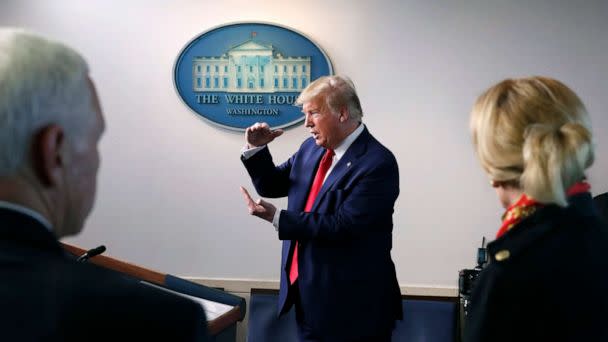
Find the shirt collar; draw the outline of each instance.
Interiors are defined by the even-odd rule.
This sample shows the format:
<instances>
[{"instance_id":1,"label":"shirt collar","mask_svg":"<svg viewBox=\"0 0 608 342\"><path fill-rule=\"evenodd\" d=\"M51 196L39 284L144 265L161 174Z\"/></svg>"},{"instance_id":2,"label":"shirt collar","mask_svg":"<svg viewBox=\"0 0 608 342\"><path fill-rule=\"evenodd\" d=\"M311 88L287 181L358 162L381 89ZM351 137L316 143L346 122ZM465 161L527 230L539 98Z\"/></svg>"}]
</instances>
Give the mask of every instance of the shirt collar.
<instances>
[{"instance_id":1,"label":"shirt collar","mask_svg":"<svg viewBox=\"0 0 608 342\"><path fill-rule=\"evenodd\" d=\"M346 152L348 149L352 144L360 135L363 131L365 127L363 123L360 123L358 127L337 146L334 151L335 153L335 160L339 160Z\"/></svg>"},{"instance_id":2,"label":"shirt collar","mask_svg":"<svg viewBox=\"0 0 608 342\"><path fill-rule=\"evenodd\" d=\"M31 217L38 221L46 228L50 231L52 231L52 226L48 220L44 216L30 208L24 206L9 202L4 201L0 201L0 208L12 210Z\"/></svg>"}]
</instances>

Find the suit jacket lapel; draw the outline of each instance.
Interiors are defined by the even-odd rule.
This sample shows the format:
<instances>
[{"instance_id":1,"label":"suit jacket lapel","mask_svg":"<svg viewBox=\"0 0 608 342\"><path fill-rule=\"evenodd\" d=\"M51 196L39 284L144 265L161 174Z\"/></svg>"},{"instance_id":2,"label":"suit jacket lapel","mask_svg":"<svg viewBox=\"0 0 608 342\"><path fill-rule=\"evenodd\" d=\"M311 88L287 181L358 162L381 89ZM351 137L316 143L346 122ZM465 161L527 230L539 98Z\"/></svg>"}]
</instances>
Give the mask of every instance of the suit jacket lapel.
<instances>
[{"instance_id":1,"label":"suit jacket lapel","mask_svg":"<svg viewBox=\"0 0 608 342\"><path fill-rule=\"evenodd\" d=\"M315 200L312 210L314 213L326 192L338 181L343 178L346 173L352 168L355 167L360 157L365 153L370 137L369 131L365 127L363 131L360 135L352 144L335 166L325 181Z\"/></svg>"}]
</instances>

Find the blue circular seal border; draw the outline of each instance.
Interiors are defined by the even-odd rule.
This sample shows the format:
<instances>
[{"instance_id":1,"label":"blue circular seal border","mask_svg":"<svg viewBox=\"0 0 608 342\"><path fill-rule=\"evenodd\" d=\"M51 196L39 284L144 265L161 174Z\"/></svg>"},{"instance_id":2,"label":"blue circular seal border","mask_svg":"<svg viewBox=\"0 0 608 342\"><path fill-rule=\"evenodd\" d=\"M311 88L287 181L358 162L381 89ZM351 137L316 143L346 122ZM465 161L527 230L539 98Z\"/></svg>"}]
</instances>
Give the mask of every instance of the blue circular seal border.
<instances>
[{"instance_id":1,"label":"blue circular seal border","mask_svg":"<svg viewBox=\"0 0 608 342\"><path fill-rule=\"evenodd\" d=\"M207 122L225 129L241 132L256 122L267 122L272 128L284 128L293 126L303 121L304 117L300 109L292 104L304 87L319 77L333 74L332 63L324 50L312 40L296 30L278 24L261 22L238 22L215 27L201 33L188 42L178 55L173 70L173 78L175 89L181 100L187 107Z\"/></svg>"}]
</instances>

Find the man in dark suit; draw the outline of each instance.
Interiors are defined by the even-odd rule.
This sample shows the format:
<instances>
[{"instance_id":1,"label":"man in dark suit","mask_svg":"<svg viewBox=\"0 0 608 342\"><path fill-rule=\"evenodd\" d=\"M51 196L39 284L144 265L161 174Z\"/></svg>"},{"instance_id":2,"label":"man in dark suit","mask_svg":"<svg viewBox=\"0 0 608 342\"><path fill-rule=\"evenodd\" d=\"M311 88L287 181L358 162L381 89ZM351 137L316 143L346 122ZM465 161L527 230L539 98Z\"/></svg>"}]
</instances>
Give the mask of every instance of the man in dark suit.
<instances>
[{"instance_id":1,"label":"man in dark suit","mask_svg":"<svg viewBox=\"0 0 608 342\"><path fill-rule=\"evenodd\" d=\"M63 251L57 239L79 233L93 205L99 164L98 142L104 129L104 122L94 86L89 76L86 62L73 50L63 45L23 31L0 28L0 341L116 341L128 339L163 341L207 341L204 311L198 304L148 287L124 275L89 264L77 262Z\"/></svg>"},{"instance_id":2,"label":"man in dark suit","mask_svg":"<svg viewBox=\"0 0 608 342\"><path fill-rule=\"evenodd\" d=\"M283 314L295 305L300 341L390 341L396 319L402 319L401 296L390 252L392 247L392 216L394 203L399 193L398 167L393 154L373 137L361 121L362 113L360 103L352 82L346 78L338 76L320 77L301 93L296 103L302 105L306 125L312 135L288 161L276 167L266 145L282 134L282 130L271 130L266 123L257 123L246 130L247 145L241 157L257 191L261 196L274 198L288 196L288 210L278 210L271 204L263 200L253 201L246 190L242 188L250 213L273 223L283 243L279 313Z\"/></svg>"}]
</instances>

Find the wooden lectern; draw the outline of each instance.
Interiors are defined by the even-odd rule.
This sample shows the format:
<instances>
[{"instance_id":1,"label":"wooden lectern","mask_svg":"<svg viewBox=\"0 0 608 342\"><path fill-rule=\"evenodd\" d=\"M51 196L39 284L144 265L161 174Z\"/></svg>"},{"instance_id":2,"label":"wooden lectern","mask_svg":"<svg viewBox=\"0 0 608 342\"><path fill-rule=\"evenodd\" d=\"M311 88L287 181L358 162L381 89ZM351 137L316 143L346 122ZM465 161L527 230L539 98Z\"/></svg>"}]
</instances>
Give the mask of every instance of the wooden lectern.
<instances>
[{"instance_id":1,"label":"wooden lectern","mask_svg":"<svg viewBox=\"0 0 608 342\"><path fill-rule=\"evenodd\" d=\"M236 339L236 323L243 320L246 310L245 299L228 293L199 284L168 274L164 274L106 256L100 255L89 258L89 262L130 276L136 279L176 292L186 295L204 299L210 301L233 306L233 308L219 316L208 319L208 329L213 341L218 342L234 342ZM87 251L78 247L64 243L61 243L66 251L76 257L83 255Z\"/></svg>"}]
</instances>

